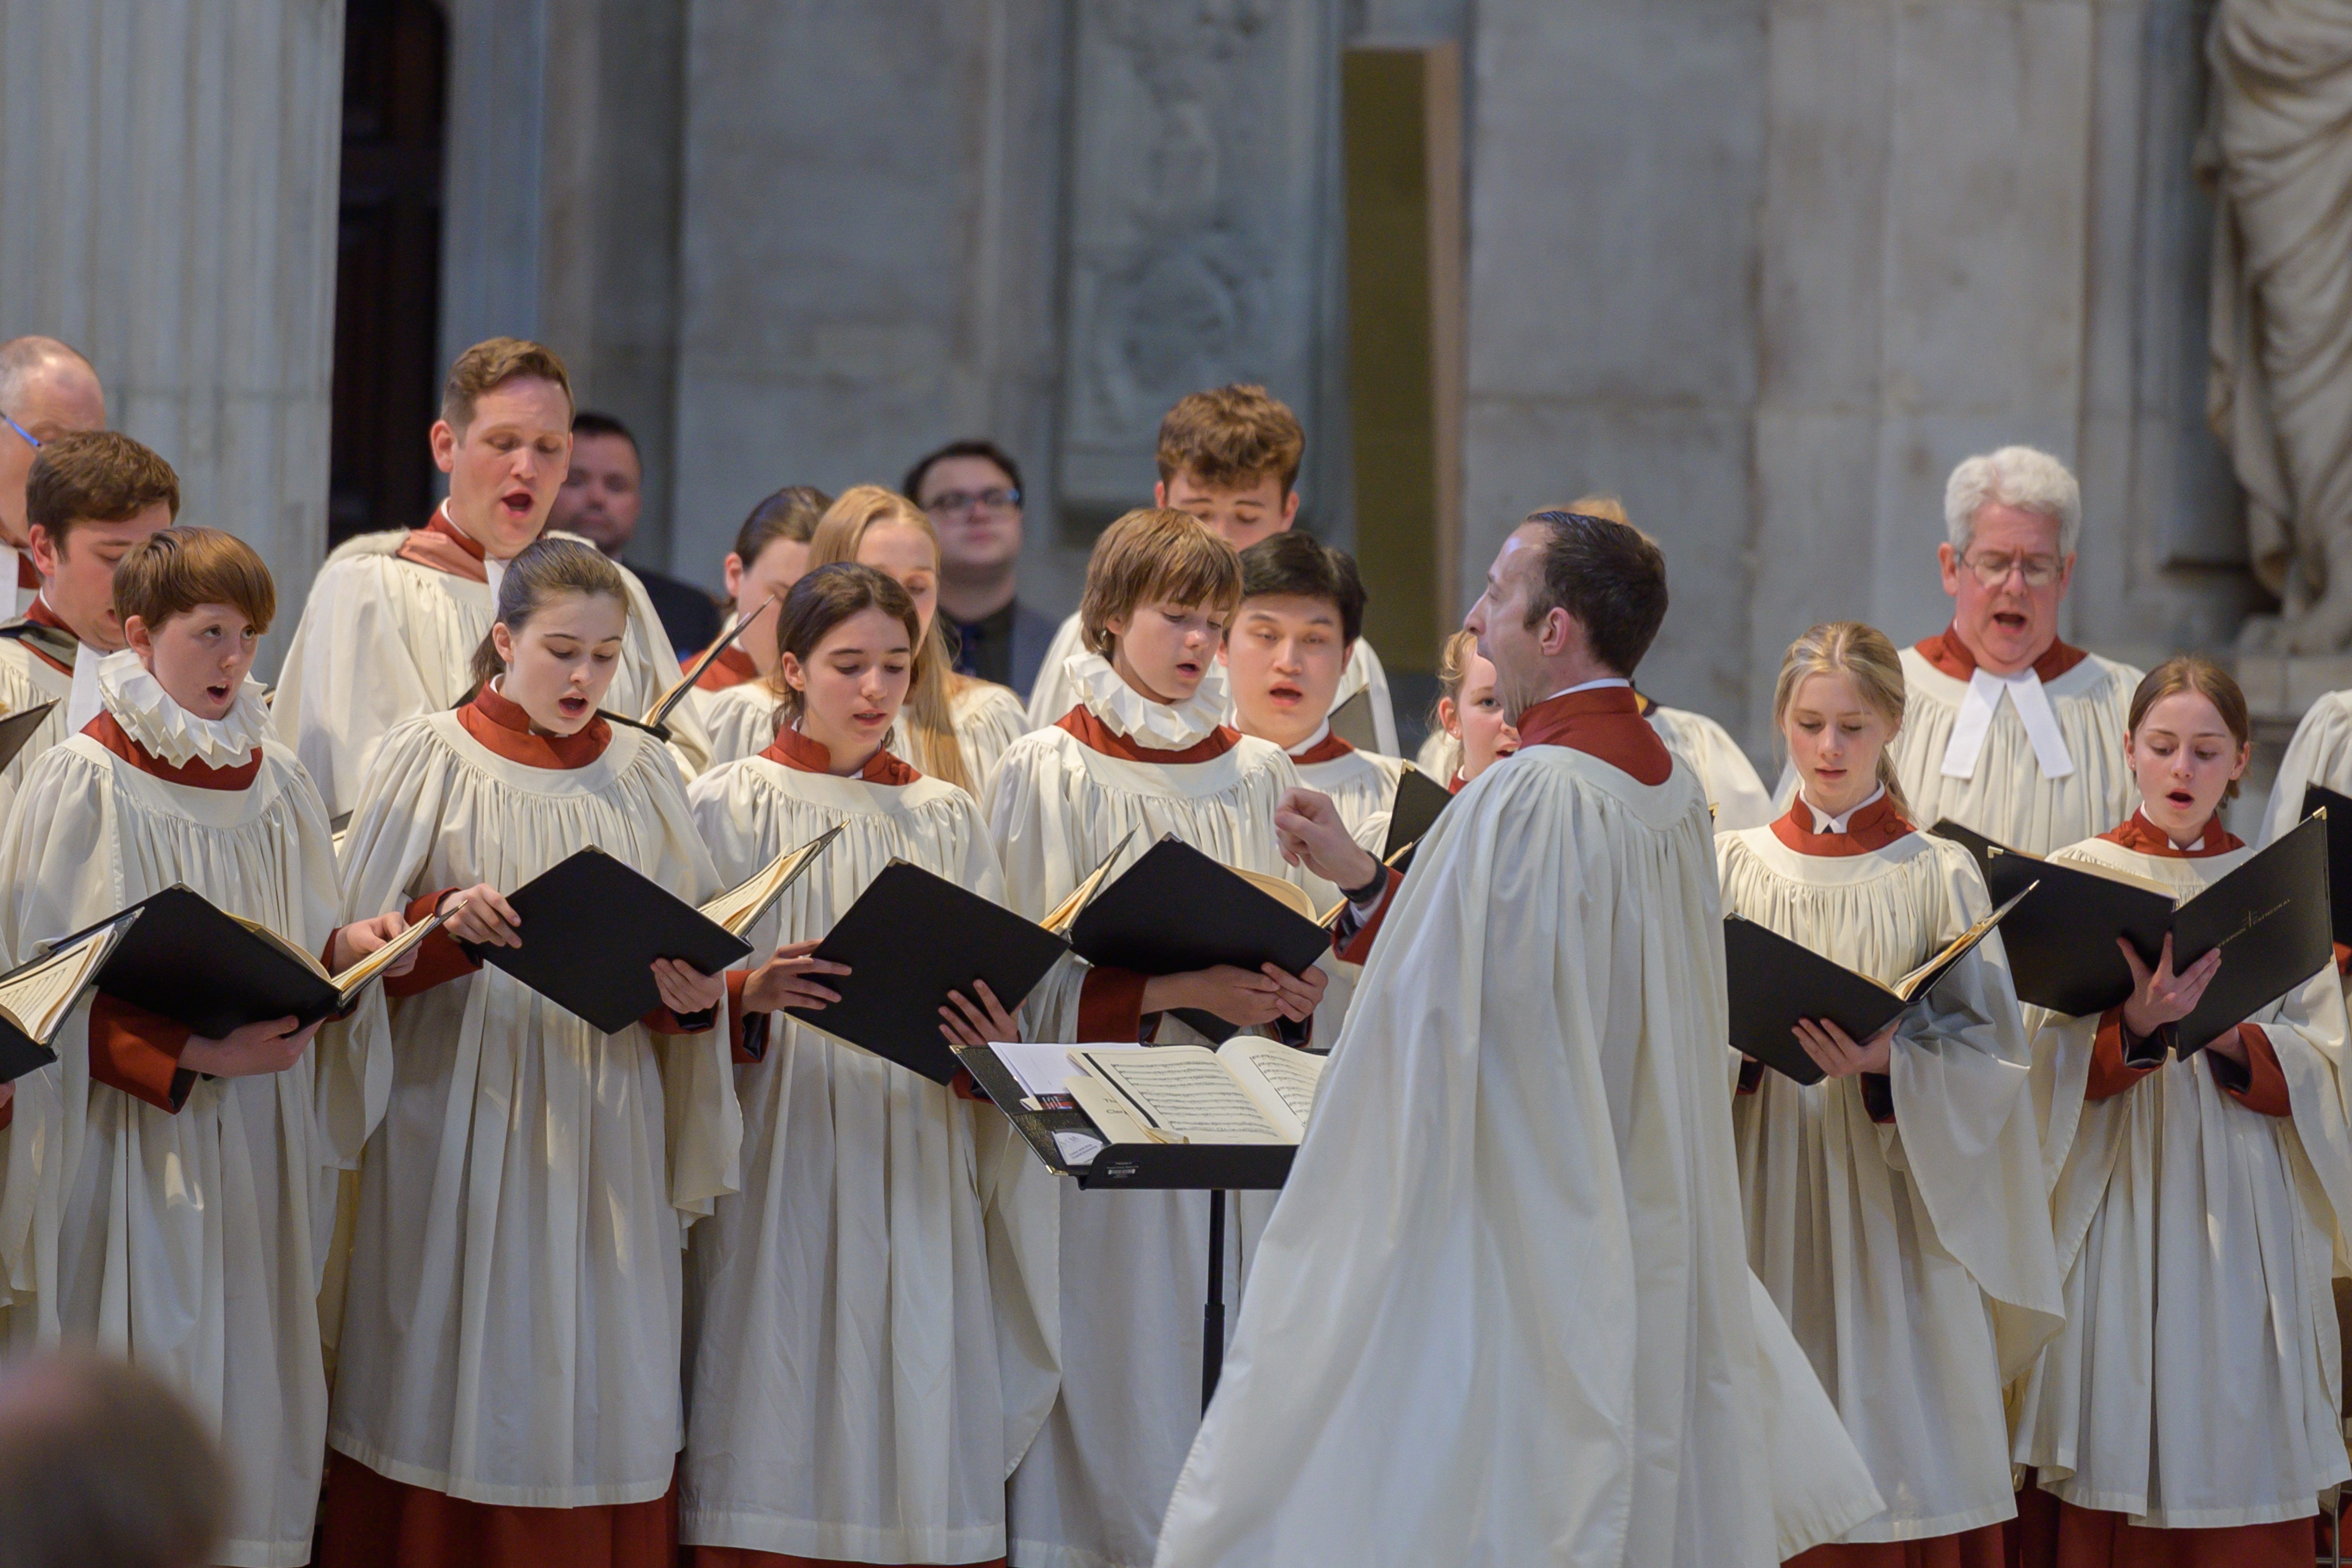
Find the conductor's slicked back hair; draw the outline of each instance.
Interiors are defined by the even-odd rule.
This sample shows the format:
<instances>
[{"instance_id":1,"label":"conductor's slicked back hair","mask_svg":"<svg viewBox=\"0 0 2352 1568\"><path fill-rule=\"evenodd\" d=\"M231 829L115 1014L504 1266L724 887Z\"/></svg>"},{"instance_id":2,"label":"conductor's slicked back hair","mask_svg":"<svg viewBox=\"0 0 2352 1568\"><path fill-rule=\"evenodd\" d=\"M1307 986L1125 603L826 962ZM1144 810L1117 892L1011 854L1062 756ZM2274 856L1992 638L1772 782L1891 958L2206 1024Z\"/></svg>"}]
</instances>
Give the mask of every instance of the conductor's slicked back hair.
<instances>
[{"instance_id":1,"label":"conductor's slicked back hair","mask_svg":"<svg viewBox=\"0 0 2352 1568\"><path fill-rule=\"evenodd\" d=\"M1668 603L1664 558L1654 540L1629 523L1564 510L1533 512L1522 525L1541 527L1547 533L1539 563L1540 581L1529 596L1528 626L1534 626L1554 608L1564 608L1583 629L1591 653L1601 663L1629 679L1653 642L1664 618Z\"/></svg>"}]
</instances>

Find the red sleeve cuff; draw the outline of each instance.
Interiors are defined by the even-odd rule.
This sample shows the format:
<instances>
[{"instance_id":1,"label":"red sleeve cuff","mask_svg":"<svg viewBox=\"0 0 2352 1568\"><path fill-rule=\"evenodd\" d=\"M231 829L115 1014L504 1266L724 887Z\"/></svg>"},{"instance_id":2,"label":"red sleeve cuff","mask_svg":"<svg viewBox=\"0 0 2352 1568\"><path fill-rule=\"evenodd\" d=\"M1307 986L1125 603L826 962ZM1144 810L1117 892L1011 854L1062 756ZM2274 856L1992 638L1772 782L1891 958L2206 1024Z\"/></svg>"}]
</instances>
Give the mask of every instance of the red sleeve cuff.
<instances>
[{"instance_id":1,"label":"red sleeve cuff","mask_svg":"<svg viewBox=\"0 0 2352 1568\"><path fill-rule=\"evenodd\" d=\"M2205 1053L2217 1082L2238 1102L2259 1114L2275 1117L2290 1116L2292 1107L2284 1071L2265 1030L2259 1025L2242 1022L2236 1030L2249 1059L2244 1070L2209 1049Z\"/></svg>"},{"instance_id":2,"label":"red sleeve cuff","mask_svg":"<svg viewBox=\"0 0 2352 1568\"><path fill-rule=\"evenodd\" d=\"M89 1033L89 1054L91 1078L166 1112L175 1113L184 1103L197 1075L179 1068L178 1062L193 1030L101 993L92 998Z\"/></svg>"},{"instance_id":3,"label":"red sleeve cuff","mask_svg":"<svg viewBox=\"0 0 2352 1568\"><path fill-rule=\"evenodd\" d=\"M764 1013L746 1013L743 993L751 976L751 971L732 970L726 973L727 997L725 1005L730 1036L731 1059L738 1065L754 1064L765 1058L771 1016Z\"/></svg>"},{"instance_id":4,"label":"red sleeve cuff","mask_svg":"<svg viewBox=\"0 0 2352 1568\"><path fill-rule=\"evenodd\" d=\"M2095 1036L2085 1093L2086 1100L2100 1100L2124 1092L2163 1064L2164 1053L2160 1042L2144 1042L2129 1037L2124 1024L2120 1006L2103 1013ZM2151 1043L2157 1047L2152 1057L2146 1054Z\"/></svg>"},{"instance_id":5,"label":"red sleeve cuff","mask_svg":"<svg viewBox=\"0 0 2352 1568\"><path fill-rule=\"evenodd\" d=\"M1360 965L1366 963L1377 934L1402 883L1403 873L1392 868L1387 870L1387 884L1375 912L1352 934L1343 940L1335 933L1334 945L1337 955L1341 961Z\"/></svg>"},{"instance_id":6,"label":"red sleeve cuff","mask_svg":"<svg viewBox=\"0 0 2352 1568\"><path fill-rule=\"evenodd\" d=\"M1890 1075L1869 1072L1860 1073L1860 1088L1865 1109L1873 1122L1879 1125L1892 1125L1896 1120L1896 1109L1893 1099Z\"/></svg>"},{"instance_id":7,"label":"red sleeve cuff","mask_svg":"<svg viewBox=\"0 0 2352 1568\"><path fill-rule=\"evenodd\" d=\"M12 1093L5 1104L0 1104L0 1131L5 1131L13 1124L14 1097Z\"/></svg>"},{"instance_id":8,"label":"red sleeve cuff","mask_svg":"<svg viewBox=\"0 0 2352 1568\"><path fill-rule=\"evenodd\" d=\"M2339 976L2352 972L2352 944L2337 942L2333 944L2335 965Z\"/></svg>"},{"instance_id":9,"label":"red sleeve cuff","mask_svg":"<svg viewBox=\"0 0 2352 1568\"><path fill-rule=\"evenodd\" d=\"M1079 1041L1109 1043L1136 1041L1140 1039L1143 994L1149 977L1139 973L1108 966L1090 969L1082 981L1078 1011L1076 1036Z\"/></svg>"},{"instance_id":10,"label":"red sleeve cuff","mask_svg":"<svg viewBox=\"0 0 2352 1568\"><path fill-rule=\"evenodd\" d=\"M717 1022L718 1007L681 1017L676 1015L665 1005L650 1010L637 1021L652 1033L667 1036L681 1036L701 1033L712 1028Z\"/></svg>"},{"instance_id":11,"label":"red sleeve cuff","mask_svg":"<svg viewBox=\"0 0 2352 1568\"><path fill-rule=\"evenodd\" d=\"M481 966L447 932L446 926L431 933L417 946L415 964L405 975L387 977L383 984L387 997L397 998L412 996L474 973ZM414 924L431 919L440 902L457 889L443 889L412 900L402 912L409 923Z\"/></svg>"},{"instance_id":12,"label":"red sleeve cuff","mask_svg":"<svg viewBox=\"0 0 2352 1568\"><path fill-rule=\"evenodd\" d=\"M1742 1057L1738 1069L1736 1089L1736 1095L1752 1095L1759 1090L1765 1064L1754 1058Z\"/></svg>"}]
</instances>

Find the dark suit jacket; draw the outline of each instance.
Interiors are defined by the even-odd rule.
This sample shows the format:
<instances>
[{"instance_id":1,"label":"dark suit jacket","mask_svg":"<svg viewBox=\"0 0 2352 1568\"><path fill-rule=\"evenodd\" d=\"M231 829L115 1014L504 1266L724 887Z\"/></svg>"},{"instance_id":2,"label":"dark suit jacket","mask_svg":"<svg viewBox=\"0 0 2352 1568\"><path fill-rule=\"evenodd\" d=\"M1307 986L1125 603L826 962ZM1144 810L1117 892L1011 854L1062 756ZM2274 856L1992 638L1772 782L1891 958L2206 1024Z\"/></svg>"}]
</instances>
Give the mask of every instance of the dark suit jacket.
<instances>
[{"instance_id":1,"label":"dark suit jacket","mask_svg":"<svg viewBox=\"0 0 2352 1568\"><path fill-rule=\"evenodd\" d=\"M700 588L648 568L631 563L630 570L642 583L673 647L682 660L694 657L718 637L722 623L721 612L710 595Z\"/></svg>"}]
</instances>

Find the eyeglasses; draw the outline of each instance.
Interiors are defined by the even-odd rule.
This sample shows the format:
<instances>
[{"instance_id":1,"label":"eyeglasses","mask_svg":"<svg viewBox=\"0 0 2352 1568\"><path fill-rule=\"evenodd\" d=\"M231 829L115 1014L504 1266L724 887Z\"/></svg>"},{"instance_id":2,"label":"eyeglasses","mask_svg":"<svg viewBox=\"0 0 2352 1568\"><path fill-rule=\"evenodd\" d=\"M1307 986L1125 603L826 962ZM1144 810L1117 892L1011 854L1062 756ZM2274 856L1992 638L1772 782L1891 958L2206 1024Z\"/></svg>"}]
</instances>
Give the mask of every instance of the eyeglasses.
<instances>
[{"instance_id":1,"label":"eyeglasses","mask_svg":"<svg viewBox=\"0 0 2352 1568\"><path fill-rule=\"evenodd\" d=\"M2003 585L2014 572L2021 573L2029 588L2045 588L2056 583L2061 574L2062 560L2053 555L1979 554L1961 557L1980 584L1990 588Z\"/></svg>"},{"instance_id":2,"label":"eyeglasses","mask_svg":"<svg viewBox=\"0 0 2352 1568\"><path fill-rule=\"evenodd\" d=\"M930 513L948 515L962 512L977 506L992 512L1009 511L1018 507L1022 500L1022 493L1018 489L993 488L975 492L953 490L939 494L924 509Z\"/></svg>"},{"instance_id":3,"label":"eyeglasses","mask_svg":"<svg viewBox=\"0 0 2352 1568\"><path fill-rule=\"evenodd\" d=\"M0 423L4 423L35 449L40 448L43 445L42 441L4 412L0 412Z\"/></svg>"}]
</instances>

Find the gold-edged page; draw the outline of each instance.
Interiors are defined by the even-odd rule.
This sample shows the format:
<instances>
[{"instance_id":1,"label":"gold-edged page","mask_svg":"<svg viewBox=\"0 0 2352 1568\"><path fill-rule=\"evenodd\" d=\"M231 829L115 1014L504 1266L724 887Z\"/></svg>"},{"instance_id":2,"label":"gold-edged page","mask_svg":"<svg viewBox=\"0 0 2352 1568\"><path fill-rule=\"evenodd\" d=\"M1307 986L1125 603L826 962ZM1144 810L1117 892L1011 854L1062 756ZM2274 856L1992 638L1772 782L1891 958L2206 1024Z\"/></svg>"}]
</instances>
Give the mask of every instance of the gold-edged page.
<instances>
[{"instance_id":1,"label":"gold-edged page","mask_svg":"<svg viewBox=\"0 0 2352 1568\"><path fill-rule=\"evenodd\" d=\"M1280 1144L1295 1142L1257 1105L1226 1065L1209 1050L1192 1047L1161 1047L1140 1052L1099 1053L1075 1047L1071 1057L1090 1075L1117 1089L1140 1121L1175 1141L1206 1144Z\"/></svg>"},{"instance_id":2,"label":"gold-edged page","mask_svg":"<svg viewBox=\"0 0 2352 1568\"><path fill-rule=\"evenodd\" d=\"M57 952L0 981L0 1006L25 1034L37 1041L48 1041L83 986L111 952L110 927L96 931L71 946Z\"/></svg>"},{"instance_id":3,"label":"gold-edged page","mask_svg":"<svg viewBox=\"0 0 2352 1568\"><path fill-rule=\"evenodd\" d=\"M398 962L446 922L446 914L437 912L427 920L410 926L398 936L354 963L347 969L332 977L333 984L347 1001L352 993Z\"/></svg>"},{"instance_id":4,"label":"gold-edged page","mask_svg":"<svg viewBox=\"0 0 2352 1568\"><path fill-rule=\"evenodd\" d=\"M699 913L739 938L773 905L823 850L843 831L838 824L805 844L784 852L750 878L699 906Z\"/></svg>"},{"instance_id":5,"label":"gold-edged page","mask_svg":"<svg viewBox=\"0 0 2352 1568\"><path fill-rule=\"evenodd\" d=\"M1326 1058L1260 1036L1236 1035L1218 1048L1215 1055L1224 1063L1244 1090L1289 1142L1302 1140L1317 1098Z\"/></svg>"},{"instance_id":6,"label":"gold-edged page","mask_svg":"<svg viewBox=\"0 0 2352 1568\"><path fill-rule=\"evenodd\" d=\"M1113 867L1133 837L1132 830L1125 835L1090 874L1080 881L1076 888L1039 923L1045 930L1056 935L1066 936L1071 924L1100 889Z\"/></svg>"},{"instance_id":7,"label":"gold-edged page","mask_svg":"<svg viewBox=\"0 0 2352 1568\"><path fill-rule=\"evenodd\" d=\"M326 969L316 955L303 952L286 938L264 925L240 917L231 916L238 924L272 945L280 952L302 964L320 979L336 984L336 977Z\"/></svg>"},{"instance_id":8,"label":"gold-edged page","mask_svg":"<svg viewBox=\"0 0 2352 1568\"><path fill-rule=\"evenodd\" d=\"M1310 921L1317 921L1317 912L1305 891L1295 883L1284 879L1227 866L1234 873Z\"/></svg>"}]
</instances>

